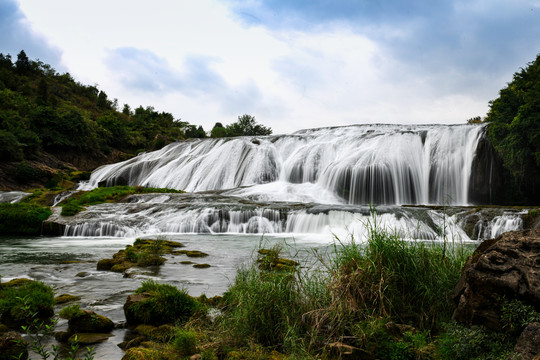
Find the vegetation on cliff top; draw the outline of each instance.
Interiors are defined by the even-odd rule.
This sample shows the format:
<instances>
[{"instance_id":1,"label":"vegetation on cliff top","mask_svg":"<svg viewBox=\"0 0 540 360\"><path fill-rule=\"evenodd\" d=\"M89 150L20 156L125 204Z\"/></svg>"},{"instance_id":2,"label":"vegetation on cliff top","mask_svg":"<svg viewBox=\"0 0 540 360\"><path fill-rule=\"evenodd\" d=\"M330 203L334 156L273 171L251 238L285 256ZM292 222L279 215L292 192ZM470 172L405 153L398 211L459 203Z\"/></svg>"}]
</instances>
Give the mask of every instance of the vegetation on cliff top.
<instances>
[{"instance_id":1,"label":"vegetation on cliff top","mask_svg":"<svg viewBox=\"0 0 540 360\"><path fill-rule=\"evenodd\" d=\"M530 204L540 201L540 190L538 186L540 182L540 53L534 62L529 63L527 67L515 73L513 79L504 89L500 90L499 97L490 102L490 108L486 120L489 124L488 128L489 139L503 160L505 166L510 172L514 182L522 192L521 196L525 196Z\"/></svg>"}]
</instances>

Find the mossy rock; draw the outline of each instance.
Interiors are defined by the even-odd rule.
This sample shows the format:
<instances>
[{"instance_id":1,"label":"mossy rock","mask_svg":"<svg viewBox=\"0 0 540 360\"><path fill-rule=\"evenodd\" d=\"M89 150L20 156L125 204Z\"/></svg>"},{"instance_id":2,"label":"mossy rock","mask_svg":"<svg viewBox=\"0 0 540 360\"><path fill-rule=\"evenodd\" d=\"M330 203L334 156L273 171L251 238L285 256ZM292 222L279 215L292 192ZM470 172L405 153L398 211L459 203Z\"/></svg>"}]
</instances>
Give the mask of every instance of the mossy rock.
<instances>
[{"instance_id":1,"label":"mossy rock","mask_svg":"<svg viewBox=\"0 0 540 360\"><path fill-rule=\"evenodd\" d=\"M116 264L115 259L103 259L97 262L97 270L108 271Z\"/></svg>"},{"instance_id":2,"label":"mossy rock","mask_svg":"<svg viewBox=\"0 0 540 360\"><path fill-rule=\"evenodd\" d=\"M154 245L154 244L157 240L162 247L177 248L186 247L182 243L174 241L169 240L151 239L136 239L135 243L134 241L134 246L150 246Z\"/></svg>"},{"instance_id":3,"label":"mossy rock","mask_svg":"<svg viewBox=\"0 0 540 360\"><path fill-rule=\"evenodd\" d=\"M202 264L194 264L193 266L194 268L203 269L211 267L211 265L204 263Z\"/></svg>"},{"instance_id":4,"label":"mossy rock","mask_svg":"<svg viewBox=\"0 0 540 360\"><path fill-rule=\"evenodd\" d=\"M5 325L0 323L0 334L2 334L9 331L11 330Z\"/></svg>"},{"instance_id":5,"label":"mossy rock","mask_svg":"<svg viewBox=\"0 0 540 360\"><path fill-rule=\"evenodd\" d=\"M15 287L25 285L33 282L33 280L26 278L16 278L4 283L2 283L0 284L0 288L4 288Z\"/></svg>"},{"instance_id":6,"label":"mossy rock","mask_svg":"<svg viewBox=\"0 0 540 360\"><path fill-rule=\"evenodd\" d=\"M61 294L54 298L56 304L63 304L80 300L81 298L81 297L73 295L67 294Z\"/></svg>"},{"instance_id":7,"label":"mossy rock","mask_svg":"<svg viewBox=\"0 0 540 360\"><path fill-rule=\"evenodd\" d=\"M142 342L146 340L146 337L144 336L138 336L136 337L131 339L127 341L124 341L118 344L118 348L119 346L122 350L126 351L131 348L138 347Z\"/></svg>"},{"instance_id":8,"label":"mossy rock","mask_svg":"<svg viewBox=\"0 0 540 360\"><path fill-rule=\"evenodd\" d=\"M162 359L161 354L162 353L158 350L139 347L135 347L127 350L125 354L121 360L147 360Z\"/></svg>"},{"instance_id":9,"label":"mossy rock","mask_svg":"<svg viewBox=\"0 0 540 360\"><path fill-rule=\"evenodd\" d=\"M200 251L196 251L197 250L193 251L187 251L186 254L188 257L197 258L205 257L209 256L208 254Z\"/></svg>"},{"instance_id":10,"label":"mossy rock","mask_svg":"<svg viewBox=\"0 0 540 360\"><path fill-rule=\"evenodd\" d=\"M72 334L79 333L108 333L112 331L114 327L114 323L109 319L105 316L96 314L92 311L86 310L81 310L72 316L68 321L68 329Z\"/></svg>"},{"instance_id":11,"label":"mossy rock","mask_svg":"<svg viewBox=\"0 0 540 360\"><path fill-rule=\"evenodd\" d=\"M68 331L58 331L56 332L55 332L54 336L57 341L63 343L67 343L69 339L72 334Z\"/></svg>"},{"instance_id":12,"label":"mossy rock","mask_svg":"<svg viewBox=\"0 0 540 360\"><path fill-rule=\"evenodd\" d=\"M122 273L132 267L132 265L127 262L123 262L123 263L113 265L110 271L115 272Z\"/></svg>"},{"instance_id":13,"label":"mossy rock","mask_svg":"<svg viewBox=\"0 0 540 360\"><path fill-rule=\"evenodd\" d=\"M171 341L175 336L178 331L177 327L169 324L165 324L158 327L150 331L149 338L154 341L162 342L163 343L167 343Z\"/></svg>"},{"instance_id":14,"label":"mossy rock","mask_svg":"<svg viewBox=\"0 0 540 360\"><path fill-rule=\"evenodd\" d=\"M109 334L99 333L77 333L70 336L68 340L69 343L73 343L76 342L80 345L89 345L94 344L101 343L107 340L114 335Z\"/></svg>"},{"instance_id":15,"label":"mossy rock","mask_svg":"<svg viewBox=\"0 0 540 360\"><path fill-rule=\"evenodd\" d=\"M182 261L179 263L185 265L189 265L196 264L192 261L184 260L186 261Z\"/></svg>"},{"instance_id":16,"label":"mossy rock","mask_svg":"<svg viewBox=\"0 0 540 360\"><path fill-rule=\"evenodd\" d=\"M170 285L164 284L158 284L150 280L143 283L136 293L128 297L124 306L124 312L128 325L134 326L140 324L158 325L169 324L174 324L186 322L195 312L201 305L184 291Z\"/></svg>"}]
</instances>

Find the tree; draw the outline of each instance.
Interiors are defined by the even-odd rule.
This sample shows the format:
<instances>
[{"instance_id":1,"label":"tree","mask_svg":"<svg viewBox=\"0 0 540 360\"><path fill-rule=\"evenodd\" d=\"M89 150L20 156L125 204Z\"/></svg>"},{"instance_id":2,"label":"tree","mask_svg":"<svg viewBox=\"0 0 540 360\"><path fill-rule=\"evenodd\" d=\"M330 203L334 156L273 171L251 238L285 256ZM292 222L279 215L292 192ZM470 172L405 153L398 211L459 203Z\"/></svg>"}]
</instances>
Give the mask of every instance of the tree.
<instances>
[{"instance_id":1,"label":"tree","mask_svg":"<svg viewBox=\"0 0 540 360\"><path fill-rule=\"evenodd\" d=\"M221 122L217 122L214 126L211 131L211 137L213 138L217 138L229 136L226 129L222 124Z\"/></svg>"},{"instance_id":2,"label":"tree","mask_svg":"<svg viewBox=\"0 0 540 360\"><path fill-rule=\"evenodd\" d=\"M271 128L263 126L264 125L257 124L255 117L247 114L238 117L237 121L227 126L227 130L228 136L255 136L268 135L272 134Z\"/></svg>"},{"instance_id":3,"label":"tree","mask_svg":"<svg viewBox=\"0 0 540 360\"><path fill-rule=\"evenodd\" d=\"M504 166L509 170L517 184L521 187L523 193L531 200L540 197L540 191L537 186L540 182L540 53L534 62L529 63L527 67L514 74L513 81L500 91L498 98L490 102L490 108L486 120L489 124L488 129L489 138L494 147L503 160Z\"/></svg>"},{"instance_id":4,"label":"tree","mask_svg":"<svg viewBox=\"0 0 540 360\"><path fill-rule=\"evenodd\" d=\"M24 50L20 50L22 51L17 55L17 60L15 64L17 72L20 74L24 74L30 71L31 69L31 64L29 59Z\"/></svg>"}]
</instances>

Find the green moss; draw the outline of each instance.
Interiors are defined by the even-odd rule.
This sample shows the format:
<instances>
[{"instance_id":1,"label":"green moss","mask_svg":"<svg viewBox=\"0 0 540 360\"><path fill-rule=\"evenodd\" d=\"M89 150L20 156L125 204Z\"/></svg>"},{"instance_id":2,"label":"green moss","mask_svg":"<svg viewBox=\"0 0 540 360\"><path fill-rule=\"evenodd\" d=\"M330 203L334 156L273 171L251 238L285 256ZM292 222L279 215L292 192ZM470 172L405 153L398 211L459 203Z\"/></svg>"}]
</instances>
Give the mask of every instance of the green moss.
<instances>
[{"instance_id":1,"label":"green moss","mask_svg":"<svg viewBox=\"0 0 540 360\"><path fill-rule=\"evenodd\" d=\"M73 295L67 294L61 294L54 298L56 304L64 304L70 302L77 301L81 299L81 297Z\"/></svg>"},{"instance_id":2,"label":"green moss","mask_svg":"<svg viewBox=\"0 0 540 360\"><path fill-rule=\"evenodd\" d=\"M181 329L176 334L172 343L173 348L182 356L188 356L192 355L196 353L198 344L196 331L191 330Z\"/></svg>"},{"instance_id":3,"label":"green moss","mask_svg":"<svg viewBox=\"0 0 540 360\"><path fill-rule=\"evenodd\" d=\"M48 218L52 213L49 208L28 204L23 204L17 203L15 204L0 204L0 235L39 235L41 231L42 222Z\"/></svg>"},{"instance_id":4,"label":"green moss","mask_svg":"<svg viewBox=\"0 0 540 360\"><path fill-rule=\"evenodd\" d=\"M183 193L183 191L171 189L159 188L131 187L132 186L115 186L111 187L102 187L87 191L80 192L67 199L62 204L62 216L72 216L81 211L87 206L99 204L107 202L115 202L120 201L128 195L150 193Z\"/></svg>"}]
</instances>

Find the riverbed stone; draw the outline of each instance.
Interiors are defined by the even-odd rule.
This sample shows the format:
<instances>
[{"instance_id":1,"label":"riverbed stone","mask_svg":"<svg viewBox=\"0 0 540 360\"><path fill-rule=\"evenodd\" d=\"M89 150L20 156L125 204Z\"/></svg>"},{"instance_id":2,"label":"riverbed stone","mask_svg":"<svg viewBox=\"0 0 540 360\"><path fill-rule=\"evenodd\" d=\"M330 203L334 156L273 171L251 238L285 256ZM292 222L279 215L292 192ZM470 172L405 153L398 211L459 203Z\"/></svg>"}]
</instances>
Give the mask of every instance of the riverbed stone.
<instances>
[{"instance_id":1,"label":"riverbed stone","mask_svg":"<svg viewBox=\"0 0 540 360\"><path fill-rule=\"evenodd\" d=\"M504 233L497 238L484 241L468 259L463 269L462 274L454 293L454 300L457 306L453 316L454 320L468 324L482 325L497 331L503 330L500 320L501 309L499 303L503 297L509 300L516 299L535 308L540 312L540 230L524 230Z\"/></svg>"},{"instance_id":2,"label":"riverbed stone","mask_svg":"<svg viewBox=\"0 0 540 360\"><path fill-rule=\"evenodd\" d=\"M26 342L18 332L13 331L10 331L0 334L0 360L11 360L15 358L24 360L28 359L28 352L26 348Z\"/></svg>"},{"instance_id":3,"label":"riverbed stone","mask_svg":"<svg viewBox=\"0 0 540 360\"><path fill-rule=\"evenodd\" d=\"M73 334L78 333L108 333L112 331L114 327L114 323L109 319L103 315L99 315L92 311L86 310L81 310L80 312L72 316L68 321L68 326L69 332Z\"/></svg>"},{"instance_id":4,"label":"riverbed stone","mask_svg":"<svg viewBox=\"0 0 540 360\"><path fill-rule=\"evenodd\" d=\"M540 323L535 322L528 325L523 331L518 339L514 349L514 354L519 354L521 359L526 360L532 360L539 356L540 356Z\"/></svg>"},{"instance_id":5,"label":"riverbed stone","mask_svg":"<svg viewBox=\"0 0 540 360\"><path fill-rule=\"evenodd\" d=\"M111 337L114 336L110 334L98 333L78 333L71 335L68 340L68 342L73 343L71 342L76 342L80 345L88 345L100 343L106 341Z\"/></svg>"},{"instance_id":6,"label":"riverbed stone","mask_svg":"<svg viewBox=\"0 0 540 360\"><path fill-rule=\"evenodd\" d=\"M63 304L80 300L81 298L82 297L78 296L67 294L62 294L55 297L55 303L58 304Z\"/></svg>"}]
</instances>

